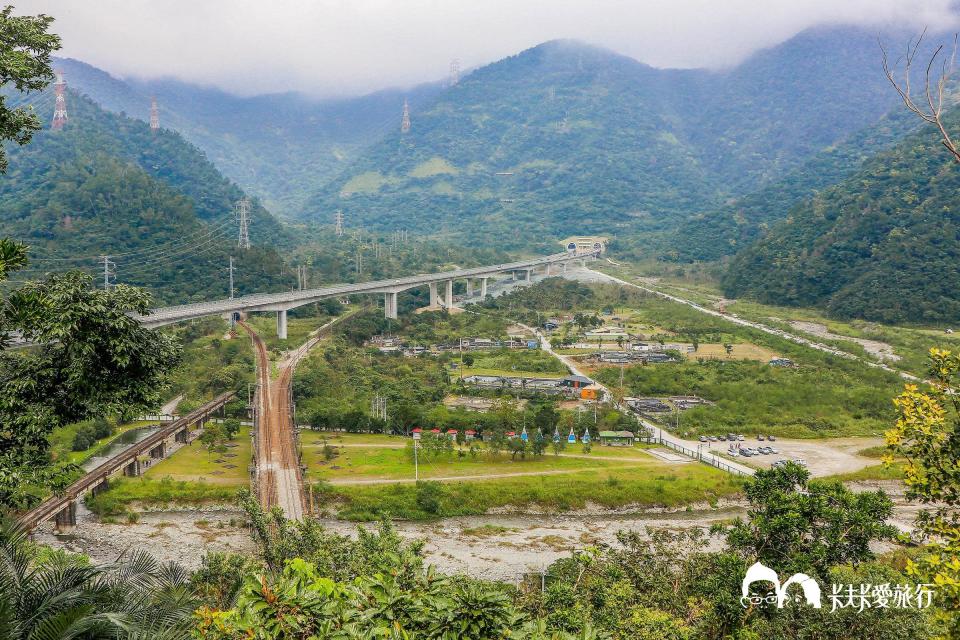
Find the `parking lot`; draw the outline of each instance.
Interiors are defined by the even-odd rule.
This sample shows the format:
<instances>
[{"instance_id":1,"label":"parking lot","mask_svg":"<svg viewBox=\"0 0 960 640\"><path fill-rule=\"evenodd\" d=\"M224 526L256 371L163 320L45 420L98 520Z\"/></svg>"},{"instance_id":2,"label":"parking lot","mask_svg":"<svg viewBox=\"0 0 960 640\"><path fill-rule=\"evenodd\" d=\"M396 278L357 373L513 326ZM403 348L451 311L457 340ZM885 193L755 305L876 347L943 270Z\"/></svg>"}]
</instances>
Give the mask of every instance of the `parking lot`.
<instances>
[{"instance_id":1,"label":"parking lot","mask_svg":"<svg viewBox=\"0 0 960 640\"><path fill-rule=\"evenodd\" d=\"M855 471L881 462L878 458L859 455L862 450L883 444L883 438L863 437L837 438L814 440L778 439L774 442L758 441L756 436L747 436L740 444L741 448L748 447L757 448L765 445L774 447L779 454L761 455L748 457L738 456L731 458L742 464L755 468L768 469L777 460L804 459L813 476L817 477ZM709 450L715 453L726 454L730 441L707 442Z\"/></svg>"}]
</instances>

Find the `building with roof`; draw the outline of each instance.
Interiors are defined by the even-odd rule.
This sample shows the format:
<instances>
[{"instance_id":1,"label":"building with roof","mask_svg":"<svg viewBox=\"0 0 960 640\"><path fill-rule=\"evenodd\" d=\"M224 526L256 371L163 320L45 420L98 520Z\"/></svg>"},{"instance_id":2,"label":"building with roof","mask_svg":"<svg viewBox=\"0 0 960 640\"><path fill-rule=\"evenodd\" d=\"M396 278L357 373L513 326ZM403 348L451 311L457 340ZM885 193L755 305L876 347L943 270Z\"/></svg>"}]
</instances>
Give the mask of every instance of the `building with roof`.
<instances>
[{"instance_id":1,"label":"building with roof","mask_svg":"<svg viewBox=\"0 0 960 640\"><path fill-rule=\"evenodd\" d=\"M599 434L600 443L604 446L633 446L635 440L635 436L632 432L626 431L601 431Z\"/></svg>"}]
</instances>

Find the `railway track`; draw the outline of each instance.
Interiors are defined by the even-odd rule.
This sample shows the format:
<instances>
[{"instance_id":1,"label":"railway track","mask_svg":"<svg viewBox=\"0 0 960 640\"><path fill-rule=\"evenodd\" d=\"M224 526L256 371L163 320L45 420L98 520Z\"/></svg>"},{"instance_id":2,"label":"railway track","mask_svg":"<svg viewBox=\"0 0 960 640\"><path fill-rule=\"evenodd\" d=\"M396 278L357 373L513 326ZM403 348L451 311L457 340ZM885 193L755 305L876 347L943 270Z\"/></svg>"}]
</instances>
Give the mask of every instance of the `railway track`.
<instances>
[{"instance_id":1,"label":"railway track","mask_svg":"<svg viewBox=\"0 0 960 640\"><path fill-rule=\"evenodd\" d=\"M265 343L252 327L240 321L240 326L248 333L253 343L257 365L258 387L257 400L259 420L255 445L257 461L257 488L261 504L268 510L278 505L288 519L302 520L305 512L301 470L296 448L295 434L292 419L290 399L292 376L297 357L279 365L279 374L274 380L271 374L271 364Z\"/></svg>"}]
</instances>

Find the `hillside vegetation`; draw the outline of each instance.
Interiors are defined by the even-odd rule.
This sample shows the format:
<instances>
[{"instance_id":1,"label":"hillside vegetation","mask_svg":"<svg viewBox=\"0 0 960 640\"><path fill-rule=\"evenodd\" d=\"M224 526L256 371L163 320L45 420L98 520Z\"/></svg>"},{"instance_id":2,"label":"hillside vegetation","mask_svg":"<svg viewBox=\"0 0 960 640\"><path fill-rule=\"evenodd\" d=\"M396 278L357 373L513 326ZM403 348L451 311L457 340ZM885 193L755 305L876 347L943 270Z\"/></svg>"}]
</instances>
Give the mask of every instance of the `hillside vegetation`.
<instances>
[{"instance_id":1,"label":"hillside vegetation","mask_svg":"<svg viewBox=\"0 0 960 640\"><path fill-rule=\"evenodd\" d=\"M412 128L406 135L396 128L361 156L309 202L304 215L341 208L370 225L386 228L411 225L426 232L478 236L482 242L518 246L545 242L574 233L602 233L631 237L665 234L688 216L718 209L732 197L746 194L789 173L815 154L838 143L883 115L894 102L877 67L875 36L851 28L815 29L755 55L731 71L660 70L611 52L570 41L552 41L477 70L428 105L411 111ZM824 100L824 95L845 95L844 100Z\"/></svg>"},{"instance_id":2,"label":"hillside vegetation","mask_svg":"<svg viewBox=\"0 0 960 640\"><path fill-rule=\"evenodd\" d=\"M255 202L251 210L254 243L262 245L245 252L237 251L233 205L244 193L220 174L202 153L173 131L152 132L145 123L101 110L96 104L72 92L68 95L70 119L62 131L41 130L29 146L9 148L10 168L0 179L0 217L5 233L30 245L31 266L18 279L34 278L45 272L76 268L101 277L100 255L109 255L117 267L114 281L144 286L154 292L160 302L183 302L228 294L226 267L231 254L235 255L238 269L237 285L240 293L276 287L290 280L281 276L281 259L275 250L261 246L284 238L284 232L274 218Z\"/></svg>"},{"instance_id":3,"label":"hillside vegetation","mask_svg":"<svg viewBox=\"0 0 960 640\"><path fill-rule=\"evenodd\" d=\"M925 129L866 162L858 173L791 210L787 219L770 230L769 234L736 256L722 282L727 296L748 296L764 302L786 305L818 306L839 317L858 317L890 323L953 321L960 316L960 296L957 292L960 235L957 196L960 185L960 173L932 130ZM960 120L960 110L949 113L949 125L955 127Z\"/></svg>"}]
</instances>

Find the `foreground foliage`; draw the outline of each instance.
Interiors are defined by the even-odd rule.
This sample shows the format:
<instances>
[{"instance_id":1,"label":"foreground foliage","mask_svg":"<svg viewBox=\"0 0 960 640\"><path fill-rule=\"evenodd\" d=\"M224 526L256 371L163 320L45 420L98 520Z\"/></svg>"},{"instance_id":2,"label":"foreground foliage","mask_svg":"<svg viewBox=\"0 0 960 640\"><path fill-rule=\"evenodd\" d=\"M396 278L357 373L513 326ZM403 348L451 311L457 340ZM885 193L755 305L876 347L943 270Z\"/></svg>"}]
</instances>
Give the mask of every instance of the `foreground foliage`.
<instances>
[{"instance_id":1,"label":"foreground foliage","mask_svg":"<svg viewBox=\"0 0 960 640\"><path fill-rule=\"evenodd\" d=\"M960 401L955 393L960 378L960 355L939 349L931 349L930 355L933 380L928 389L922 390L916 385L908 385L895 402L899 415L896 425L885 434L890 453L884 460L889 465L894 464L894 458L905 458L903 465L907 496L930 507L918 516L916 540L926 544L923 551L907 568L910 575L937 586L946 619L955 637L960 634L960 487Z\"/></svg>"}]
</instances>

